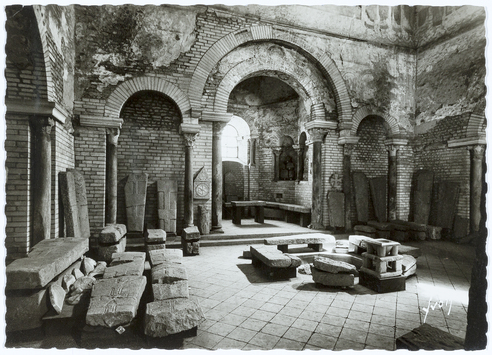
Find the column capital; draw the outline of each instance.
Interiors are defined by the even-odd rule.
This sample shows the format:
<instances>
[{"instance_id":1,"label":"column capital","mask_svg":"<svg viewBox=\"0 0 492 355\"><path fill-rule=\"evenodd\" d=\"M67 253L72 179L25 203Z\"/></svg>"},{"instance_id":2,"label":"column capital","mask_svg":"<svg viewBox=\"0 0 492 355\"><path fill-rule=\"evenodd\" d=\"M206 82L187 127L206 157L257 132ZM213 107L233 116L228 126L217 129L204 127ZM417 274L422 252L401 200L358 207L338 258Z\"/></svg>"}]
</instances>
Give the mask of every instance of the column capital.
<instances>
[{"instance_id":1,"label":"column capital","mask_svg":"<svg viewBox=\"0 0 492 355\"><path fill-rule=\"evenodd\" d=\"M113 145L117 145L118 144L118 140L120 133L120 129L118 128L106 128L106 133L108 138L108 142Z\"/></svg>"},{"instance_id":2,"label":"column capital","mask_svg":"<svg viewBox=\"0 0 492 355\"><path fill-rule=\"evenodd\" d=\"M311 137L311 142L322 142L323 138L327 134L329 130L333 130L337 128L337 122L333 121L313 120L305 123L305 127Z\"/></svg>"},{"instance_id":3,"label":"column capital","mask_svg":"<svg viewBox=\"0 0 492 355\"><path fill-rule=\"evenodd\" d=\"M227 123L228 122L220 121L214 121L213 124L213 136L216 137L221 137L222 132L225 127L226 127Z\"/></svg>"},{"instance_id":4,"label":"column capital","mask_svg":"<svg viewBox=\"0 0 492 355\"><path fill-rule=\"evenodd\" d=\"M193 148L197 137L198 135L198 133L183 133L184 142L186 147L191 147Z\"/></svg>"},{"instance_id":5,"label":"column capital","mask_svg":"<svg viewBox=\"0 0 492 355\"><path fill-rule=\"evenodd\" d=\"M85 115L80 115L79 120L80 126L88 127L109 128L117 128L121 129L123 123L123 119L119 118L102 117Z\"/></svg>"},{"instance_id":6,"label":"column capital","mask_svg":"<svg viewBox=\"0 0 492 355\"><path fill-rule=\"evenodd\" d=\"M291 146L293 147L292 148L296 151L298 152L301 148L299 144L295 144Z\"/></svg>"},{"instance_id":7,"label":"column capital","mask_svg":"<svg viewBox=\"0 0 492 355\"><path fill-rule=\"evenodd\" d=\"M473 153L473 158L476 159L482 159L484 156L485 148L485 144L477 144L469 146L468 145L468 150Z\"/></svg>"},{"instance_id":8,"label":"column capital","mask_svg":"<svg viewBox=\"0 0 492 355\"><path fill-rule=\"evenodd\" d=\"M385 141L386 148L388 151L391 157L393 157L397 155L397 153L401 146L406 145L407 145L408 141L407 139L399 138L390 138Z\"/></svg>"},{"instance_id":9,"label":"column capital","mask_svg":"<svg viewBox=\"0 0 492 355\"><path fill-rule=\"evenodd\" d=\"M203 111L201 114L200 120L203 121L219 122L223 122L228 123L232 118L233 114L231 113L223 112Z\"/></svg>"},{"instance_id":10,"label":"column capital","mask_svg":"<svg viewBox=\"0 0 492 355\"><path fill-rule=\"evenodd\" d=\"M45 116L37 117L39 116L34 116L30 118L30 120L31 124L35 126L36 128L40 130L40 132L44 134L49 135L51 134L52 127L54 126L54 121L52 118Z\"/></svg>"},{"instance_id":11,"label":"column capital","mask_svg":"<svg viewBox=\"0 0 492 355\"><path fill-rule=\"evenodd\" d=\"M357 144L351 143L347 143L343 145L343 152L344 156L351 156L356 145Z\"/></svg>"}]
</instances>

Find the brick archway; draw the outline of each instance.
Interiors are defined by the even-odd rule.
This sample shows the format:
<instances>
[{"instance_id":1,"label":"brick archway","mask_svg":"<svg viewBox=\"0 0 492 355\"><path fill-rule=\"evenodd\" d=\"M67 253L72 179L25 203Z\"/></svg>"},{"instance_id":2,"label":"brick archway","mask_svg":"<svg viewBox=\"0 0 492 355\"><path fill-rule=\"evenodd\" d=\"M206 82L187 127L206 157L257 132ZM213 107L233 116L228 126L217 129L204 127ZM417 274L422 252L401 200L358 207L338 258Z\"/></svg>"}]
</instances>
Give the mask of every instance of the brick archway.
<instances>
[{"instance_id":1,"label":"brick archway","mask_svg":"<svg viewBox=\"0 0 492 355\"><path fill-rule=\"evenodd\" d=\"M183 123L191 123L191 106L187 96L175 85L163 79L155 77L148 77L142 76L126 81L119 85L110 95L106 102L104 116L113 119L117 119L125 102L134 94L140 91L145 91L147 90L160 92L173 100L176 104L181 112Z\"/></svg>"},{"instance_id":2,"label":"brick archway","mask_svg":"<svg viewBox=\"0 0 492 355\"><path fill-rule=\"evenodd\" d=\"M300 49L320 65L321 70L331 85L335 94L339 121L350 123L352 118L351 112L350 99L344 80L334 62L326 53L321 54L307 42L292 33L286 32L269 25L262 26L254 26L236 31L225 36L212 45L203 56L197 66L191 79L188 94L192 108L200 109L203 92L208 76L219 61L228 53L240 45L248 42L257 41L278 41L287 43Z\"/></svg>"},{"instance_id":3,"label":"brick archway","mask_svg":"<svg viewBox=\"0 0 492 355\"><path fill-rule=\"evenodd\" d=\"M395 136L401 133L399 129L398 124L395 118L377 110L370 109L366 106L358 109L354 115L352 121L351 135L356 136L358 128L362 120L368 116L373 115L383 118L385 122L389 125L390 133L391 136Z\"/></svg>"},{"instance_id":4,"label":"brick archway","mask_svg":"<svg viewBox=\"0 0 492 355\"><path fill-rule=\"evenodd\" d=\"M311 104L315 104L319 102L313 100L316 96L314 92L313 84L309 77L301 77L281 63L277 62L264 64L266 63L252 63L248 60L241 63L233 67L224 77L221 81L214 97L214 112L227 112L227 108L230 94L235 87L245 78L264 71L273 71L288 75L291 78L299 84L304 91L303 93L297 93L301 96L306 96L307 99L311 99Z\"/></svg>"}]
</instances>

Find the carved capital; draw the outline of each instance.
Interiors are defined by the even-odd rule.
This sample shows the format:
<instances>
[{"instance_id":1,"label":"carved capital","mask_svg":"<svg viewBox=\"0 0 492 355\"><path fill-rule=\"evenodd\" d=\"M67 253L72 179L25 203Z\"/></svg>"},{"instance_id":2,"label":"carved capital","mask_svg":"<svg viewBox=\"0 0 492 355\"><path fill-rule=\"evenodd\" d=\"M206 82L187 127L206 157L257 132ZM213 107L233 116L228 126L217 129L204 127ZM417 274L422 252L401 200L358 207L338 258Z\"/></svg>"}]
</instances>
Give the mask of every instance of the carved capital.
<instances>
[{"instance_id":1,"label":"carved capital","mask_svg":"<svg viewBox=\"0 0 492 355\"><path fill-rule=\"evenodd\" d=\"M120 129L118 128L106 128L107 139L108 143L113 145L117 145L119 136L120 134Z\"/></svg>"},{"instance_id":2,"label":"carved capital","mask_svg":"<svg viewBox=\"0 0 492 355\"><path fill-rule=\"evenodd\" d=\"M282 149L280 148L272 148L272 153L273 151L274 155L278 157L279 156L280 156Z\"/></svg>"},{"instance_id":3,"label":"carved capital","mask_svg":"<svg viewBox=\"0 0 492 355\"><path fill-rule=\"evenodd\" d=\"M198 135L198 133L183 133L184 142L186 147L189 147L193 148L197 137Z\"/></svg>"},{"instance_id":4,"label":"carved capital","mask_svg":"<svg viewBox=\"0 0 492 355\"><path fill-rule=\"evenodd\" d=\"M386 145L386 147L387 151L388 149L389 154L391 157L395 157L396 156L399 149L400 149L400 145L393 144L390 144Z\"/></svg>"},{"instance_id":5,"label":"carved capital","mask_svg":"<svg viewBox=\"0 0 492 355\"><path fill-rule=\"evenodd\" d=\"M351 156L355 147L356 144L351 143L347 143L343 145L344 149L343 150L343 154L346 156Z\"/></svg>"},{"instance_id":6,"label":"carved capital","mask_svg":"<svg viewBox=\"0 0 492 355\"><path fill-rule=\"evenodd\" d=\"M482 160L484 156L485 149L485 145L479 144L475 145L473 145L468 147L472 155L472 157L473 159Z\"/></svg>"},{"instance_id":7,"label":"carved capital","mask_svg":"<svg viewBox=\"0 0 492 355\"><path fill-rule=\"evenodd\" d=\"M299 144L295 144L291 146L293 147L292 148L297 152L299 152L301 148Z\"/></svg>"},{"instance_id":8,"label":"carved capital","mask_svg":"<svg viewBox=\"0 0 492 355\"><path fill-rule=\"evenodd\" d=\"M52 118L48 117L31 117L30 121L36 131L43 135L48 136L50 136L52 128L54 125L54 121Z\"/></svg>"},{"instance_id":9,"label":"carved capital","mask_svg":"<svg viewBox=\"0 0 492 355\"><path fill-rule=\"evenodd\" d=\"M213 122L213 137L221 137L223 129L226 127L227 123L228 122Z\"/></svg>"},{"instance_id":10,"label":"carved capital","mask_svg":"<svg viewBox=\"0 0 492 355\"><path fill-rule=\"evenodd\" d=\"M311 142L315 143L318 142L322 142L325 136L328 132L328 129L324 128L312 128L308 130L308 132L311 138Z\"/></svg>"}]
</instances>

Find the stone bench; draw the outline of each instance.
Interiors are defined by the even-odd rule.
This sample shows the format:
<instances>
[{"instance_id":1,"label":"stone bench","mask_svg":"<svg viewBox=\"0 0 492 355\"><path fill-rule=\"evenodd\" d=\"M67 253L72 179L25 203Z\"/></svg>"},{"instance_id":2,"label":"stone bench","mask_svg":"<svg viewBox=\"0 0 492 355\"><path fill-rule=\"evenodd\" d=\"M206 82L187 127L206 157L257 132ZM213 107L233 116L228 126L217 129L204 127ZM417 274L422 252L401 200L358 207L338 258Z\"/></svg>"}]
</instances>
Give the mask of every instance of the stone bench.
<instances>
[{"instance_id":1,"label":"stone bench","mask_svg":"<svg viewBox=\"0 0 492 355\"><path fill-rule=\"evenodd\" d=\"M285 222L292 223L297 223L296 219L299 215L299 224L303 227L307 227L310 222L311 212L311 208L299 205L276 202L271 202L267 201L265 207L268 208L277 209L285 211L285 215L284 218Z\"/></svg>"},{"instance_id":2,"label":"stone bench","mask_svg":"<svg viewBox=\"0 0 492 355\"><path fill-rule=\"evenodd\" d=\"M303 234L290 236L274 237L263 240L265 245L276 245L278 250L287 254L289 245L303 244L307 244L309 248L311 248L318 252L322 250L323 243L329 242L335 245L335 238L330 235L319 233L313 233L309 234Z\"/></svg>"},{"instance_id":3,"label":"stone bench","mask_svg":"<svg viewBox=\"0 0 492 355\"><path fill-rule=\"evenodd\" d=\"M298 257L283 253L279 250L268 246L250 246L250 248L252 259L252 265L263 268L271 278L281 278L281 279L297 277L297 267L301 265L301 261Z\"/></svg>"}]
</instances>

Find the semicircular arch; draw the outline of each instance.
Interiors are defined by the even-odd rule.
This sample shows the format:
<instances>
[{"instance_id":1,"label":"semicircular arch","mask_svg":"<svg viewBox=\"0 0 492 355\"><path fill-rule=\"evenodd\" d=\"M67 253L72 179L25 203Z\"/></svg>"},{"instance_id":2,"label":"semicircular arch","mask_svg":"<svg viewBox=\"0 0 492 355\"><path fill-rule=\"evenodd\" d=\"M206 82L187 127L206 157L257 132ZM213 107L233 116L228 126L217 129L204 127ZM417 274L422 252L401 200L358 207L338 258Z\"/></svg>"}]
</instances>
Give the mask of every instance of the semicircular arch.
<instances>
[{"instance_id":1,"label":"semicircular arch","mask_svg":"<svg viewBox=\"0 0 492 355\"><path fill-rule=\"evenodd\" d=\"M157 91L167 96L175 102L181 112L183 123L191 123L191 107L189 99L183 91L173 84L161 78L155 77L142 76L124 82L117 87L110 95L106 102L104 116L110 118L115 119L119 118L121 110L126 101L134 94L141 91Z\"/></svg>"},{"instance_id":2,"label":"semicircular arch","mask_svg":"<svg viewBox=\"0 0 492 355\"><path fill-rule=\"evenodd\" d=\"M321 70L331 85L335 95L339 117L339 121L350 122L352 117L351 113L350 98L344 80L334 62L327 53L320 54L314 47L291 32L284 31L269 25L260 25L238 30L223 37L212 45L202 57L199 62L192 76L188 93L192 107L201 108L201 103L203 92L208 76L212 71L215 66L224 56L237 47L245 43L255 41L271 41L284 42L302 50L306 54L319 64Z\"/></svg>"},{"instance_id":3,"label":"semicircular arch","mask_svg":"<svg viewBox=\"0 0 492 355\"><path fill-rule=\"evenodd\" d=\"M368 116L374 115L383 118L386 123L388 124L390 133L391 136L395 136L401 133L399 129L398 124L395 118L382 112L378 110L374 110L366 106L365 106L358 109L354 115L352 120L351 135L356 137L357 133L357 130L362 120Z\"/></svg>"}]
</instances>

